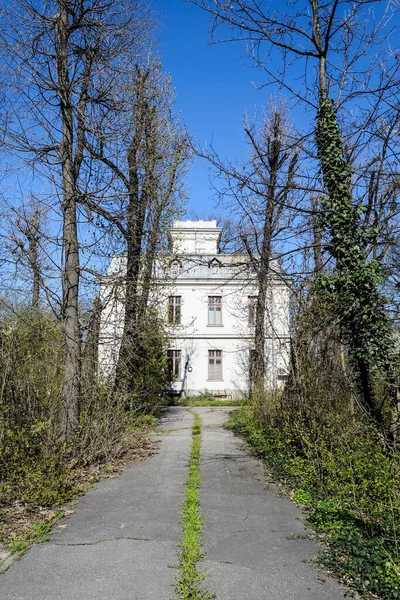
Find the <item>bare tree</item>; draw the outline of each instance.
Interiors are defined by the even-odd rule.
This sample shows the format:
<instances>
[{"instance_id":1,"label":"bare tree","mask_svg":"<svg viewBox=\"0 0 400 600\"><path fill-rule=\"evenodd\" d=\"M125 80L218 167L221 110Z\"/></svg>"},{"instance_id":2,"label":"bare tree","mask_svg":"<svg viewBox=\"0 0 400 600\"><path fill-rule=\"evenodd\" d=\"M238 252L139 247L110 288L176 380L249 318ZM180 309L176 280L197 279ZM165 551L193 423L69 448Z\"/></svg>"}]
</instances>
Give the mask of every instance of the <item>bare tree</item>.
<instances>
[{"instance_id":1,"label":"bare tree","mask_svg":"<svg viewBox=\"0 0 400 600\"><path fill-rule=\"evenodd\" d=\"M19 294L19 304L29 303L34 308L39 308L39 301L40 297L54 308L56 315L59 307L57 293L51 289L50 280L52 276L51 260L49 256L49 249L51 242L46 205L33 195L30 200L22 201L13 200L12 202L3 198L3 206L1 212L0 235L2 251L3 269L2 285L4 294L8 296L13 288ZM30 292L30 301L25 297L21 298L21 293L27 290Z\"/></svg>"},{"instance_id":2,"label":"bare tree","mask_svg":"<svg viewBox=\"0 0 400 600\"><path fill-rule=\"evenodd\" d=\"M392 361L393 341L385 308L385 300L379 289L382 274L376 261L368 261L364 252L365 238L358 208L362 197L376 205L372 194L363 195L362 185L354 186L354 177L360 164L366 164L369 152L376 139L373 123L388 121L388 115L395 106L393 94L398 90L400 70L395 39L396 28L391 26L391 18L399 9L391 2L380 3L377 20L371 18L374 1L357 2L332 0L326 4L317 0L281 3L277 9L269 3L255 0L227 3L222 1L192 0L213 16L213 35L243 42L250 56L267 76L267 84L275 84L315 113L317 124L315 131L311 130L316 151L309 151L317 158L325 200L322 205L326 246L336 266L336 277L328 284L338 297L336 308L344 336L357 369L363 407L379 427L383 429L383 407L375 397L372 373L377 368L388 373ZM348 155L346 145L346 125L357 154ZM377 177L380 198L384 198L385 176ZM395 127L391 133L391 156L398 143ZM384 158L380 174L387 173L388 161ZM379 318L380 327L373 321Z\"/></svg>"},{"instance_id":3,"label":"bare tree","mask_svg":"<svg viewBox=\"0 0 400 600\"><path fill-rule=\"evenodd\" d=\"M33 279L32 286L32 299L31 304L33 308L38 308L41 276L41 271L39 259L40 223L40 215L39 208L35 207L31 215L25 219L17 218L16 227L24 238L14 236L12 240L15 244L14 252L19 252L21 256L28 264L32 272ZM23 238L27 241L25 243Z\"/></svg>"},{"instance_id":4,"label":"bare tree","mask_svg":"<svg viewBox=\"0 0 400 600\"><path fill-rule=\"evenodd\" d=\"M78 236L78 207L92 174L93 166L85 152L87 138L95 120L105 111L112 111L112 89L128 72L131 60L137 53L150 28L148 14L140 1L104 0L94 3L81 2L77 0L57 0L35 3L24 0L15 0L2 7L4 22L2 37L2 49L8 83L9 118L7 134L8 147L17 153L26 155L45 171L56 188L62 215L62 318L66 352L62 397L63 407L61 418L62 429L66 435L78 424L79 414L81 347L81 335L79 319L80 251Z\"/></svg>"},{"instance_id":5,"label":"bare tree","mask_svg":"<svg viewBox=\"0 0 400 600\"><path fill-rule=\"evenodd\" d=\"M262 130L257 136L251 129L245 129L251 153L246 183L240 187L241 205L246 207L245 211L250 218L252 225L250 232L244 228L241 235L245 247L257 276L257 299L255 319L255 345L253 365L253 385L255 394L263 394L266 376L266 324L268 320L268 306L270 282L273 271L274 251L274 244L287 226L288 214L295 186L295 178L298 159L298 152L288 134L288 123L283 111L272 110L265 120ZM257 255L253 252L255 247Z\"/></svg>"},{"instance_id":6,"label":"bare tree","mask_svg":"<svg viewBox=\"0 0 400 600\"><path fill-rule=\"evenodd\" d=\"M178 121L172 114L173 98L169 78L162 73L161 66L157 59L134 65L132 77L120 94L124 108L117 120L111 123L106 118L96 133L96 144L88 144L89 153L104 166L104 179L109 182L109 195L118 194L118 201L106 202L86 196L86 206L116 228L123 240L122 246L126 254L126 273L121 276L125 291L124 302L124 325L115 380L115 389L131 393L135 390L138 369L144 358L141 337L154 276L156 255L166 249L166 231L172 220L179 213L182 196L182 178L189 156L189 148L186 134L181 131Z\"/></svg>"},{"instance_id":7,"label":"bare tree","mask_svg":"<svg viewBox=\"0 0 400 600\"><path fill-rule=\"evenodd\" d=\"M271 278L278 274L277 260L282 249L282 243L288 234L290 221L297 220L293 212L296 184L295 180L298 164L300 148L294 132L290 131L290 121L285 107L273 104L265 110L263 123L260 127L246 119L244 125L249 160L243 164L227 163L221 160L215 152L197 152L211 162L217 173L216 177L219 196L229 205L235 216L236 247L248 255L251 268L256 273L257 297L255 309L255 347L251 364L253 392L255 396L263 394L267 371L266 348L266 328L269 324L269 294Z\"/></svg>"}]
</instances>

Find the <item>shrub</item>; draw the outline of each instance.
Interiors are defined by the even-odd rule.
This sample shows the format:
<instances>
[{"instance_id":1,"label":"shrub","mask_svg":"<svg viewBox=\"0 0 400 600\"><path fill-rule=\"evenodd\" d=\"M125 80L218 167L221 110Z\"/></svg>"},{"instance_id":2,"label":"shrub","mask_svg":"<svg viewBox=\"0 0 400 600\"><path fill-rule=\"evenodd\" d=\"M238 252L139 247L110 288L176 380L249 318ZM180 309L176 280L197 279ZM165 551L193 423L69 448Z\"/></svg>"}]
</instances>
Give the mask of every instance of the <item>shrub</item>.
<instances>
[{"instance_id":1,"label":"shrub","mask_svg":"<svg viewBox=\"0 0 400 600\"><path fill-rule=\"evenodd\" d=\"M309 522L319 531L329 534L327 541L329 550L320 560L337 572L351 586L361 592L371 592L389 600L400 598L400 568L397 541L400 528L400 456L394 451L389 453L382 440L368 423L351 421L343 422L342 416L332 411L314 424L302 422L299 416L286 415L281 405L279 415L274 422L262 422L254 417L254 411L250 405L233 412L230 426L245 438L257 454L265 460L274 476L294 488L293 500L309 508Z\"/></svg>"},{"instance_id":2,"label":"shrub","mask_svg":"<svg viewBox=\"0 0 400 600\"><path fill-rule=\"evenodd\" d=\"M28 309L20 309L11 315L4 315L0 320L0 503L6 504L18 500L30 506L50 506L67 501L76 493L76 478L82 468L97 462L110 462L124 453L131 447L141 443L141 436L137 434L139 420L135 413L127 410L127 397L118 397L105 385L97 381L96 377L91 378L91 388L88 394L88 381L84 380L79 426L68 441L60 435L59 421L64 355L63 337L59 323L49 314L43 311Z\"/></svg>"}]
</instances>

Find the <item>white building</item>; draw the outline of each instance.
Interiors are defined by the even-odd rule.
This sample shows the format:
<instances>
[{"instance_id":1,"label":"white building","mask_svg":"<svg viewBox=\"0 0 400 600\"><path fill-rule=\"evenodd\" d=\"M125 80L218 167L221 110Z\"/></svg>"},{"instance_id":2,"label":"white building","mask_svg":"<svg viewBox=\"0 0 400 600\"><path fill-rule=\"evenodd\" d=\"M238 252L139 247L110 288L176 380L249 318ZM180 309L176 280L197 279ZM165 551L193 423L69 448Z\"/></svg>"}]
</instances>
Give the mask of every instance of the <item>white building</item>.
<instances>
[{"instance_id":1,"label":"white building","mask_svg":"<svg viewBox=\"0 0 400 600\"><path fill-rule=\"evenodd\" d=\"M164 289L163 299L159 307L170 327L170 345L169 356L174 379L173 390L189 395L207 392L217 397L237 398L248 392L251 386L251 358L254 345L255 304L256 296L255 274L246 255L217 253L222 229L217 227L216 221L176 221L169 233L173 259L168 264L170 279L166 290L164 277L159 275L159 287ZM286 376L288 367L289 345L289 289L283 278L276 275L271 275L270 296L265 320L266 334L267 383L272 386L279 385ZM99 354L100 363L105 374L110 374L115 367L123 325L123 294L116 295L112 281L124 274L125 258L120 256L113 258L101 292L104 309L102 315Z\"/></svg>"}]
</instances>

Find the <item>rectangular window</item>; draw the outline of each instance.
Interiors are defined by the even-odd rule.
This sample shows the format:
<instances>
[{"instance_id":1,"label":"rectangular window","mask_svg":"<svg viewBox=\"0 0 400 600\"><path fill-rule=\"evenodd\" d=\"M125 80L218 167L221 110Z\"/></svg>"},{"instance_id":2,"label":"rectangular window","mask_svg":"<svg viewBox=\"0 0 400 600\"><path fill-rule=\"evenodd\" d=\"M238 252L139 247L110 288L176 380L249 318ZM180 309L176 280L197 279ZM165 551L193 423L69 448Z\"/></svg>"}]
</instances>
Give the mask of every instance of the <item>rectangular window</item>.
<instances>
[{"instance_id":1,"label":"rectangular window","mask_svg":"<svg viewBox=\"0 0 400 600\"><path fill-rule=\"evenodd\" d=\"M221 381L222 379L222 350L208 350L208 380Z\"/></svg>"},{"instance_id":2,"label":"rectangular window","mask_svg":"<svg viewBox=\"0 0 400 600\"><path fill-rule=\"evenodd\" d=\"M256 323L256 317L257 301L257 297L255 296L249 296L248 299L248 325L253 327Z\"/></svg>"},{"instance_id":3,"label":"rectangular window","mask_svg":"<svg viewBox=\"0 0 400 600\"><path fill-rule=\"evenodd\" d=\"M179 262L178 261L174 261L170 266L170 270L172 278L173 277L177 277L179 274L181 266Z\"/></svg>"},{"instance_id":4,"label":"rectangular window","mask_svg":"<svg viewBox=\"0 0 400 600\"><path fill-rule=\"evenodd\" d=\"M174 380L181 380L181 350L168 350L168 355L169 367L171 375Z\"/></svg>"},{"instance_id":5,"label":"rectangular window","mask_svg":"<svg viewBox=\"0 0 400 600\"><path fill-rule=\"evenodd\" d=\"M213 325L213 326L222 324L222 296L208 296L208 325Z\"/></svg>"},{"instance_id":6,"label":"rectangular window","mask_svg":"<svg viewBox=\"0 0 400 600\"><path fill-rule=\"evenodd\" d=\"M181 324L181 296L169 296L169 305L168 320L170 324L179 325Z\"/></svg>"}]
</instances>

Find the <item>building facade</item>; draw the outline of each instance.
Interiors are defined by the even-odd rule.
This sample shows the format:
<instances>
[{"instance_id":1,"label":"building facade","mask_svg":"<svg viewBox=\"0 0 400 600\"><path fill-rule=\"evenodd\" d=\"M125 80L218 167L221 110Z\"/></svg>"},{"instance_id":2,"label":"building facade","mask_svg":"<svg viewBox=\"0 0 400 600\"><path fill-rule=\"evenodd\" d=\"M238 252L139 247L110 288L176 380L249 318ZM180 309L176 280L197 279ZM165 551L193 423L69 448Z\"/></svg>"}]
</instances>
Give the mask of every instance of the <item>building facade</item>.
<instances>
[{"instance_id":1,"label":"building facade","mask_svg":"<svg viewBox=\"0 0 400 600\"><path fill-rule=\"evenodd\" d=\"M171 258L158 267L155 287L158 291L156 304L169 328L170 338L169 361L174 380L172 386L175 393L194 395L207 392L212 395L223 398L240 398L251 390L252 353L254 349L255 308L257 293L256 276L246 255L217 253L222 230L217 227L216 221L176 221L170 231ZM275 269L271 281L267 310L265 315L267 375L267 385L280 386L287 376L289 353L289 289L283 278L276 274L279 270ZM123 324L123 294L117 295L118 286L111 285L124 271L125 258L121 256L113 259L101 290L103 309L100 334L99 358L102 372L109 376L115 368Z\"/></svg>"}]
</instances>

